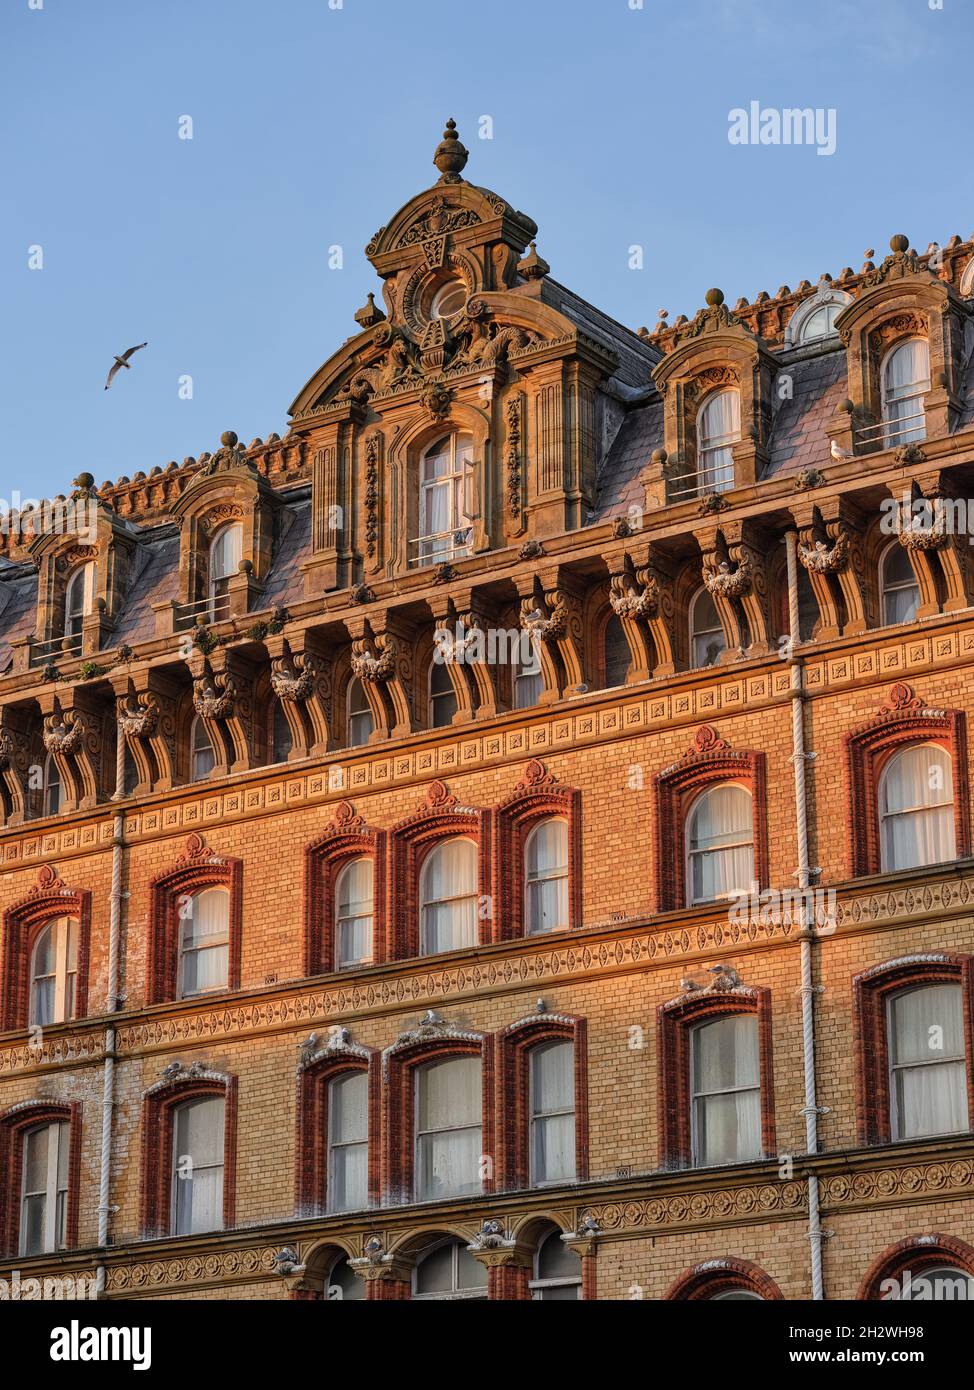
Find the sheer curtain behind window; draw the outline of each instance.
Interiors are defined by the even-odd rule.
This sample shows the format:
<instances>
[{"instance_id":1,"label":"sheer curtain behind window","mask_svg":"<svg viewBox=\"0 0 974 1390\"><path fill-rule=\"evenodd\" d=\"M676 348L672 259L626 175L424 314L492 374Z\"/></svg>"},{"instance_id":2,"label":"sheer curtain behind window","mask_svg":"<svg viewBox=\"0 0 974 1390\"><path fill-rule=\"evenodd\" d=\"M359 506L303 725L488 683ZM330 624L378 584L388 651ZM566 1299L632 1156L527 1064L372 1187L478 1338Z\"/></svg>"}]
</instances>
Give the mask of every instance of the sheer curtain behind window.
<instances>
[{"instance_id":1,"label":"sheer curtain behind window","mask_svg":"<svg viewBox=\"0 0 974 1390\"><path fill-rule=\"evenodd\" d=\"M224 1135L225 1102L221 1096L187 1102L177 1109L173 1131L173 1153L172 1157L174 1233L179 1235L218 1229L223 1225Z\"/></svg>"},{"instance_id":2,"label":"sheer curtain behind window","mask_svg":"<svg viewBox=\"0 0 974 1390\"><path fill-rule=\"evenodd\" d=\"M482 1121L481 1062L479 1057L457 1057L429 1064L419 1069L416 1084L416 1161L415 1176L417 1200L440 1199L477 1192L481 1189Z\"/></svg>"},{"instance_id":3,"label":"sheer curtain behind window","mask_svg":"<svg viewBox=\"0 0 974 1390\"><path fill-rule=\"evenodd\" d=\"M881 560L883 621L887 625L913 622L920 602L920 590L908 554L898 540L894 540L886 549Z\"/></svg>"},{"instance_id":4,"label":"sheer curtain behind window","mask_svg":"<svg viewBox=\"0 0 974 1390\"><path fill-rule=\"evenodd\" d=\"M929 348L926 339L915 338L901 344L892 350L886 359L883 372L883 414L887 426L886 443L892 445L925 438L924 395L930 388Z\"/></svg>"},{"instance_id":5,"label":"sheer curtain behind window","mask_svg":"<svg viewBox=\"0 0 974 1390\"><path fill-rule=\"evenodd\" d=\"M922 987L894 995L888 1002L888 1044L891 1073L891 1134L898 1139L959 1132L968 1129L967 1072L963 1019L963 993L960 985L941 984Z\"/></svg>"},{"instance_id":6,"label":"sheer curtain behind window","mask_svg":"<svg viewBox=\"0 0 974 1390\"><path fill-rule=\"evenodd\" d=\"M229 944L229 893L224 887L214 887L182 901L181 911L180 952L178 990L180 997L227 987L228 980Z\"/></svg>"},{"instance_id":7,"label":"sheer curtain behind window","mask_svg":"<svg viewBox=\"0 0 974 1390\"><path fill-rule=\"evenodd\" d=\"M373 947L373 863L370 857L362 856L345 865L339 874L336 886L336 965L339 970L371 960Z\"/></svg>"},{"instance_id":8,"label":"sheer curtain behind window","mask_svg":"<svg viewBox=\"0 0 974 1390\"><path fill-rule=\"evenodd\" d=\"M473 842L463 838L453 838L435 847L428 855L423 865L420 881L421 914L420 933L421 954L433 954L476 944L477 851Z\"/></svg>"},{"instance_id":9,"label":"sheer curtain behind window","mask_svg":"<svg viewBox=\"0 0 974 1390\"><path fill-rule=\"evenodd\" d=\"M574 1046L570 1041L547 1043L531 1050L530 1057L531 1140L531 1180L533 1184L553 1183L573 1180L575 1176Z\"/></svg>"},{"instance_id":10,"label":"sheer curtain behind window","mask_svg":"<svg viewBox=\"0 0 974 1390\"><path fill-rule=\"evenodd\" d=\"M745 788L734 785L721 785L701 794L692 805L688 819L687 834L687 886L690 905L748 893L754 876L752 797Z\"/></svg>"},{"instance_id":11,"label":"sheer curtain behind window","mask_svg":"<svg viewBox=\"0 0 974 1390\"><path fill-rule=\"evenodd\" d=\"M724 491L732 487L734 482L734 466L732 444L740 439L740 398L738 390L724 390L711 395L702 406L697 416L698 471L698 487L700 494Z\"/></svg>"},{"instance_id":12,"label":"sheer curtain behind window","mask_svg":"<svg viewBox=\"0 0 974 1390\"><path fill-rule=\"evenodd\" d=\"M359 1210L367 1206L368 1132L368 1075L363 1071L340 1076L331 1082L329 1088L329 1156L328 1209L335 1212Z\"/></svg>"},{"instance_id":13,"label":"sheer curtain behind window","mask_svg":"<svg viewBox=\"0 0 974 1390\"><path fill-rule=\"evenodd\" d=\"M936 745L924 744L901 750L890 759L881 781L880 796L880 815L882 824L881 853L883 870L904 869L952 860L956 854L951 757L944 748Z\"/></svg>"},{"instance_id":14,"label":"sheer curtain behind window","mask_svg":"<svg viewBox=\"0 0 974 1390\"><path fill-rule=\"evenodd\" d=\"M761 1157L760 1081L757 1018L746 1015L721 1019L694 1027L691 1040L693 1100L693 1157L697 1166L746 1161Z\"/></svg>"},{"instance_id":15,"label":"sheer curtain behind window","mask_svg":"<svg viewBox=\"0 0 974 1390\"><path fill-rule=\"evenodd\" d=\"M543 821L532 830L525 845L526 922L528 934L564 929L568 926L568 822L558 818L551 818Z\"/></svg>"},{"instance_id":16,"label":"sheer curtain behind window","mask_svg":"<svg viewBox=\"0 0 974 1390\"><path fill-rule=\"evenodd\" d=\"M713 599L705 587L701 587L692 601L690 611L691 664L695 670L715 664L726 647L724 632Z\"/></svg>"}]
</instances>

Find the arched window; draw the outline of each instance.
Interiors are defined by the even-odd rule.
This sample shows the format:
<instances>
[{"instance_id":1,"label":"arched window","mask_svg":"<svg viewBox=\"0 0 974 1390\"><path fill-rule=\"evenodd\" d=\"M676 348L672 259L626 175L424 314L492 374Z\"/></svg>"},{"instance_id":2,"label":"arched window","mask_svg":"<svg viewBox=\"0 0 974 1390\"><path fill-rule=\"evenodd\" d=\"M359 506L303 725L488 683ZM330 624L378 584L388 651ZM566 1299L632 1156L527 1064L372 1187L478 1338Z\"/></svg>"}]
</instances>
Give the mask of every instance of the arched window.
<instances>
[{"instance_id":1,"label":"arched window","mask_svg":"<svg viewBox=\"0 0 974 1390\"><path fill-rule=\"evenodd\" d=\"M220 619L229 615L229 582L238 572L242 557L243 529L239 522L233 522L219 529L214 535L209 552L209 577L208 594L211 616L215 619Z\"/></svg>"},{"instance_id":2,"label":"arched window","mask_svg":"<svg viewBox=\"0 0 974 1390\"><path fill-rule=\"evenodd\" d=\"M553 1041L532 1048L530 1054L530 1133L529 1137L530 1181L534 1186L573 1181L576 1174L574 1062L574 1047L572 1041Z\"/></svg>"},{"instance_id":3,"label":"arched window","mask_svg":"<svg viewBox=\"0 0 974 1390\"><path fill-rule=\"evenodd\" d=\"M901 343L892 349L886 357L882 369L882 412L885 425L885 442L887 446L925 439L924 395L930 390L930 367L928 342L922 338L913 338Z\"/></svg>"},{"instance_id":4,"label":"arched window","mask_svg":"<svg viewBox=\"0 0 974 1390\"><path fill-rule=\"evenodd\" d=\"M740 439L740 396L736 388L715 392L705 400L697 414L698 491L702 494L725 491L734 486L734 465L732 445Z\"/></svg>"},{"instance_id":5,"label":"arched window","mask_svg":"<svg viewBox=\"0 0 974 1390\"><path fill-rule=\"evenodd\" d=\"M180 932L177 977L177 997L186 997L215 990L226 989L228 985L230 895L226 888L214 887L180 900Z\"/></svg>"},{"instance_id":6,"label":"arched window","mask_svg":"<svg viewBox=\"0 0 974 1390\"><path fill-rule=\"evenodd\" d=\"M52 753L48 753L44 765L43 781L42 814L46 816L58 814L61 808L63 797L63 792L59 769Z\"/></svg>"},{"instance_id":7,"label":"arched window","mask_svg":"<svg viewBox=\"0 0 974 1390\"><path fill-rule=\"evenodd\" d=\"M438 288L431 301L430 312L430 318L439 318L448 319L453 317L461 311L466 303L467 297L467 290L463 281L458 278L451 278Z\"/></svg>"},{"instance_id":8,"label":"arched window","mask_svg":"<svg viewBox=\"0 0 974 1390\"><path fill-rule=\"evenodd\" d=\"M541 821L530 831L525 844L525 919L528 934L565 929L569 926L568 889L568 825L564 819L553 817Z\"/></svg>"},{"instance_id":9,"label":"arched window","mask_svg":"<svg viewBox=\"0 0 974 1390\"><path fill-rule=\"evenodd\" d=\"M762 1139L760 1072L757 1016L750 1014L739 1014L699 1024L691 1030L691 1070L692 1084L691 1145L694 1166L703 1166L748 1161L762 1156Z\"/></svg>"},{"instance_id":10,"label":"arched window","mask_svg":"<svg viewBox=\"0 0 974 1390\"><path fill-rule=\"evenodd\" d=\"M347 747L362 746L366 744L374 730L374 717L366 696L361 680L355 676L349 683L347 695Z\"/></svg>"},{"instance_id":11,"label":"arched window","mask_svg":"<svg viewBox=\"0 0 974 1390\"><path fill-rule=\"evenodd\" d=\"M470 839L454 837L435 846L427 856L420 873L420 954L432 954L476 945L477 865L477 847Z\"/></svg>"},{"instance_id":12,"label":"arched window","mask_svg":"<svg viewBox=\"0 0 974 1390\"><path fill-rule=\"evenodd\" d=\"M75 1018L79 923L70 917L61 917L52 921L42 930L32 950L31 965L30 1026L42 1026L60 1023Z\"/></svg>"},{"instance_id":13,"label":"arched window","mask_svg":"<svg viewBox=\"0 0 974 1390\"><path fill-rule=\"evenodd\" d=\"M429 728L438 728L449 727L458 709L457 699L447 664L441 660L433 660L430 665L429 678Z\"/></svg>"},{"instance_id":14,"label":"arched window","mask_svg":"<svg viewBox=\"0 0 974 1390\"><path fill-rule=\"evenodd\" d=\"M880 564L882 601L882 621L887 625L913 622L920 602L920 590L907 552L897 539L884 550Z\"/></svg>"},{"instance_id":15,"label":"arched window","mask_svg":"<svg viewBox=\"0 0 974 1390\"><path fill-rule=\"evenodd\" d=\"M701 793L692 804L686 824L686 877L688 905L736 896L750 892L754 874L753 798L747 789L735 784L721 784Z\"/></svg>"},{"instance_id":16,"label":"arched window","mask_svg":"<svg viewBox=\"0 0 974 1390\"><path fill-rule=\"evenodd\" d=\"M625 685L631 662L631 653L622 623L614 612L606 622L603 633L603 656L605 680L605 689Z\"/></svg>"},{"instance_id":17,"label":"arched window","mask_svg":"<svg viewBox=\"0 0 974 1390\"><path fill-rule=\"evenodd\" d=\"M764 1301L761 1295L743 1288L737 1289L732 1288L721 1292L715 1293L710 1301Z\"/></svg>"},{"instance_id":18,"label":"arched window","mask_svg":"<svg viewBox=\"0 0 974 1390\"><path fill-rule=\"evenodd\" d=\"M335 889L335 964L339 970L352 968L372 960L373 951L373 862L370 856L361 856L345 864L338 874Z\"/></svg>"},{"instance_id":19,"label":"arched window","mask_svg":"<svg viewBox=\"0 0 974 1390\"><path fill-rule=\"evenodd\" d=\"M690 655L692 668L697 669L714 665L726 647L725 634L713 599L706 587L700 587L690 604Z\"/></svg>"},{"instance_id":20,"label":"arched window","mask_svg":"<svg viewBox=\"0 0 974 1390\"><path fill-rule=\"evenodd\" d=\"M23 1138L20 1227L20 1256L27 1256L53 1252L65 1248L67 1241L67 1216L69 1173L69 1123L56 1122L28 1129Z\"/></svg>"},{"instance_id":21,"label":"arched window","mask_svg":"<svg viewBox=\"0 0 974 1390\"><path fill-rule=\"evenodd\" d=\"M482 1094L481 1061L480 1056L453 1056L417 1067L415 1078L415 1200L439 1200L481 1191L482 1133Z\"/></svg>"},{"instance_id":22,"label":"arched window","mask_svg":"<svg viewBox=\"0 0 974 1390\"><path fill-rule=\"evenodd\" d=\"M952 766L951 757L941 745L925 743L906 747L891 756L880 778L879 800L882 871L906 869L953 860L956 852Z\"/></svg>"},{"instance_id":23,"label":"arched window","mask_svg":"<svg viewBox=\"0 0 974 1390\"><path fill-rule=\"evenodd\" d=\"M293 741L291 731L280 699L274 698L271 703L272 707L271 724L271 759L274 764L285 763L293 747Z\"/></svg>"},{"instance_id":24,"label":"arched window","mask_svg":"<svg viewBox=\"0 0 974 1390\"><path fill-rule=\"evenodd\" d=\"M365 1283L351 1266L347 1256L340 1256L332 1266L325 1283L325 1297L327 1301L357 1301L365 1299Z\"/></svg>"},{"instance_id":25,"label":"arched window","mask_svg":"<svg viewBox=\"0 0 974 1390\"><path fill-rule=\"evenodd\" d=\"M225 1101L223 1097L212 1096L190 1100L176 1107L173 1122L171 1198L171 1229L173 1235L185 1235L220 1229L223 1225L223 1202L225 1135Z\"/></svg>"},{"instance_id":26,"label":"arched window","mask_svg":"<svg viewBox=\"0 0 974 1390\"><path fill-rule=\"evenodd\" d=\"M543 691L543 679L541 671L540 653L537 643L522 637L518 659L514 668L514 708L521 709L528 708L537 704Z\"/></svg>"},{"instance_id":27,"label":"arched window","mask_svg":"<svg viewBox=\"0 0 974 1390\"><path fill-rule=\"evenodd\" d=\"M197 715L193 720L190 739L191 749L191 782L206 780L215 766L215 755L203 720Z\"/></svg>"},{"instance_id":28,"label":"arched window","mask_svg":"<svg viewBox=\"0 0 974 1390\"><path fill-rule=\"evenodd\" d=\"M582 1282L581 1261L578 1255L565 1244L559 1230L553 1230L541 1240L534 1258L534 1276L529 1285L532 1299L536 1301L574 1301L580 1299Z\"/></svg>"},{"instance_id":29,"label":"arched window","mask_svg":"<svg viewBox=\"0 0 974 1390\"><path fill-rule=\"evenodd\" d=\"M361 1210L368 1206L368 1074L364 1071L353 1071L336 1077L329 1083L328 1104L328 1209L332 1212Z\"/></svg>"},{"instance_id":30,"label":"arched window","mask_svg":"<svg viewBox=\"0 0 974 1390\"><path fill-rule=\"evenodd\" d=\"M466 556L469 552L472 522L468 511L467 494L473 459L473 436L468 433L453 433L438 440L425 451L420 464L419 537L414 544L416 551L413 561L421 566Z\"/></svg>"},{"instance_id":31,"label":"arched window","mask_svg":"<svg viewBox=\"0 0 974 1390\"><path fill-rule=\"evenodd\" d=\"M412 1297L417 1300L486 1300L488 1296L487 1271L460 1240L450 1240L437 1246L418 1263L414 1272Z\"/></svg>"},{"instance_id":32,"label":"arched window","mask_svg":"<svg viewBox=\"0 0 974 1390\"><path fill-rule=\"evenodd\" d=\"M887 1045L889 1061L890 1132L892 1139L906 1139L965 1131L969 1128L966 1051L963 1014L963 990L961 984L928 984L893 994L887 999Z\"/></svg>"},{"instance_id":33,"label":"arched window","mask_svg":"<svg viewBox=\"0 0 974 1390\"><path fill-rule=\"evenodd\" d=\"M65 614L64 635L68 638L81 638L84 620L93 611L97 586L97 563L92 561L82 565L74 571L68 583L65 593Z\"/></svg>"},{"instance_id":34,"label":"arched window","mask_svg":"<svg viewBox=\"0 0 974 1390\"><path fill-rule=\"evenodd\" d=\"M845 307L845 302L823 304L811 313L802 326L800 340L802 344L820 341L825 338L835 336L835 320Z\"/></svg>"}]
</instances>

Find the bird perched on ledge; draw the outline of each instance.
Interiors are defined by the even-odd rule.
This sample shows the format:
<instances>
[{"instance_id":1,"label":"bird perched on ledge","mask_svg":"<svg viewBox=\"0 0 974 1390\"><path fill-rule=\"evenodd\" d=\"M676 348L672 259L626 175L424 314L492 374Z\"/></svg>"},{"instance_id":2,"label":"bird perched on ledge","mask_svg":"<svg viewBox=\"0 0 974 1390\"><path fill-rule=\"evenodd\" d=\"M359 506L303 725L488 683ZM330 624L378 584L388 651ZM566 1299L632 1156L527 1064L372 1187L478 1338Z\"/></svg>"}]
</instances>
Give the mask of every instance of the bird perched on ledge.
<instances>
[{"instance_id":1,"label":"bird perched on ledge","mask_svg":"<svg viewBox=\"0 0 974 1390\"><path fill-rule=\"evenodd\" d=\"M130 364L128 360L134 353L147 346L147 342L131 347L120 356L114 357L114 364L110 370L105 387L106 391L110 388L113 379L120 368L130 369Z\"/></svg>"}]
</instances>

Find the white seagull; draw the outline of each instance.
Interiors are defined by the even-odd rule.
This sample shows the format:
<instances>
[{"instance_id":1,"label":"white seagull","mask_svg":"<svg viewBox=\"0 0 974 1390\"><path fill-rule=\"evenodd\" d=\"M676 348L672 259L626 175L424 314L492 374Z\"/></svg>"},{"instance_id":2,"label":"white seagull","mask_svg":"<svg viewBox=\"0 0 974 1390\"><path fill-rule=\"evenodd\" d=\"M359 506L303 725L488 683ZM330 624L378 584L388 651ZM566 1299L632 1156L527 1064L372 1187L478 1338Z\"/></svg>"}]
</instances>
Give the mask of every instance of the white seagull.
<instances>
[{"instance_id":1,"label":"white seagull","mask_svg":"<svg viewBox=\"0 0 974 1390\"><path fill-rule=\"evenodd\" d=\"M127 349L121 356L115 356L114 360L114 364L109 372L105 387L106 391L110 388L113 379L120 368L130 369L130 364L128 360L135 352L147 346L146 342Z\"/></svg>"}]
</instances>

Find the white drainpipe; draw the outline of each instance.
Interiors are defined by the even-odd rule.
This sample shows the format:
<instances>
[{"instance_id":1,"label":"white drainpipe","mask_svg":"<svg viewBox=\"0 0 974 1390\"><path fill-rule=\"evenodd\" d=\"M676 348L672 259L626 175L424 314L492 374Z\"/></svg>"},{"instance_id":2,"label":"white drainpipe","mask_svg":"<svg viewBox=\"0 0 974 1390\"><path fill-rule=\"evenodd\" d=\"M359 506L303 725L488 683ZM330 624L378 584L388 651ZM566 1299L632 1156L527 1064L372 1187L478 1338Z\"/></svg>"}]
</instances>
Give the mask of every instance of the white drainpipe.
<instances>
[{"instance_id":1,"label":"white drainpipe","mask_svg":"<svg viewBox=\"0 0 974 1390\"><path fill-rule=\"evenodd\" d=\"M102 1121L97 1244L102 1251L108 1245L110 1205L110 1187L114 1098L115 1028L109 1025L105 1032L102 1111ZM117 1010L118 972L122 901L122 879L124 852L124 814L120 809L114 817L110 906L108 981L105 1013L110 1016ZM125 797L125 739L120 725L117 730L115 801L119 802ZM96 1292L99 1297L105 1292L105 1264L99 1264L96 1273Z\"/></svg>"},{"instance_id":2,"label":"white drainpipe","mask_svg":"<svg viewBox=\"0 0 974 1390\"><path fill-rule=\"evenodd\" d=\"M823 1112L817 1104L816 1076L814 997L812 962L815 916L809 890L811 876L808 853L806 772L806 759L815 756L805 752L803 664L795 650L800 642L798 596L797 535L791 529L785 536L786 545L791 671L793 750L798 856L797 880L802 902L802 928L800 937L804 1083L806 1138L806 1152L812 1156L818 1152L818 1115ZM814 1300L823 1300L822 1246L823 1234L820 1222L818 1176L810 1173L808 1180L809 1239L811 1256L812 1295Z\"/></svg>"}]
</instances>

